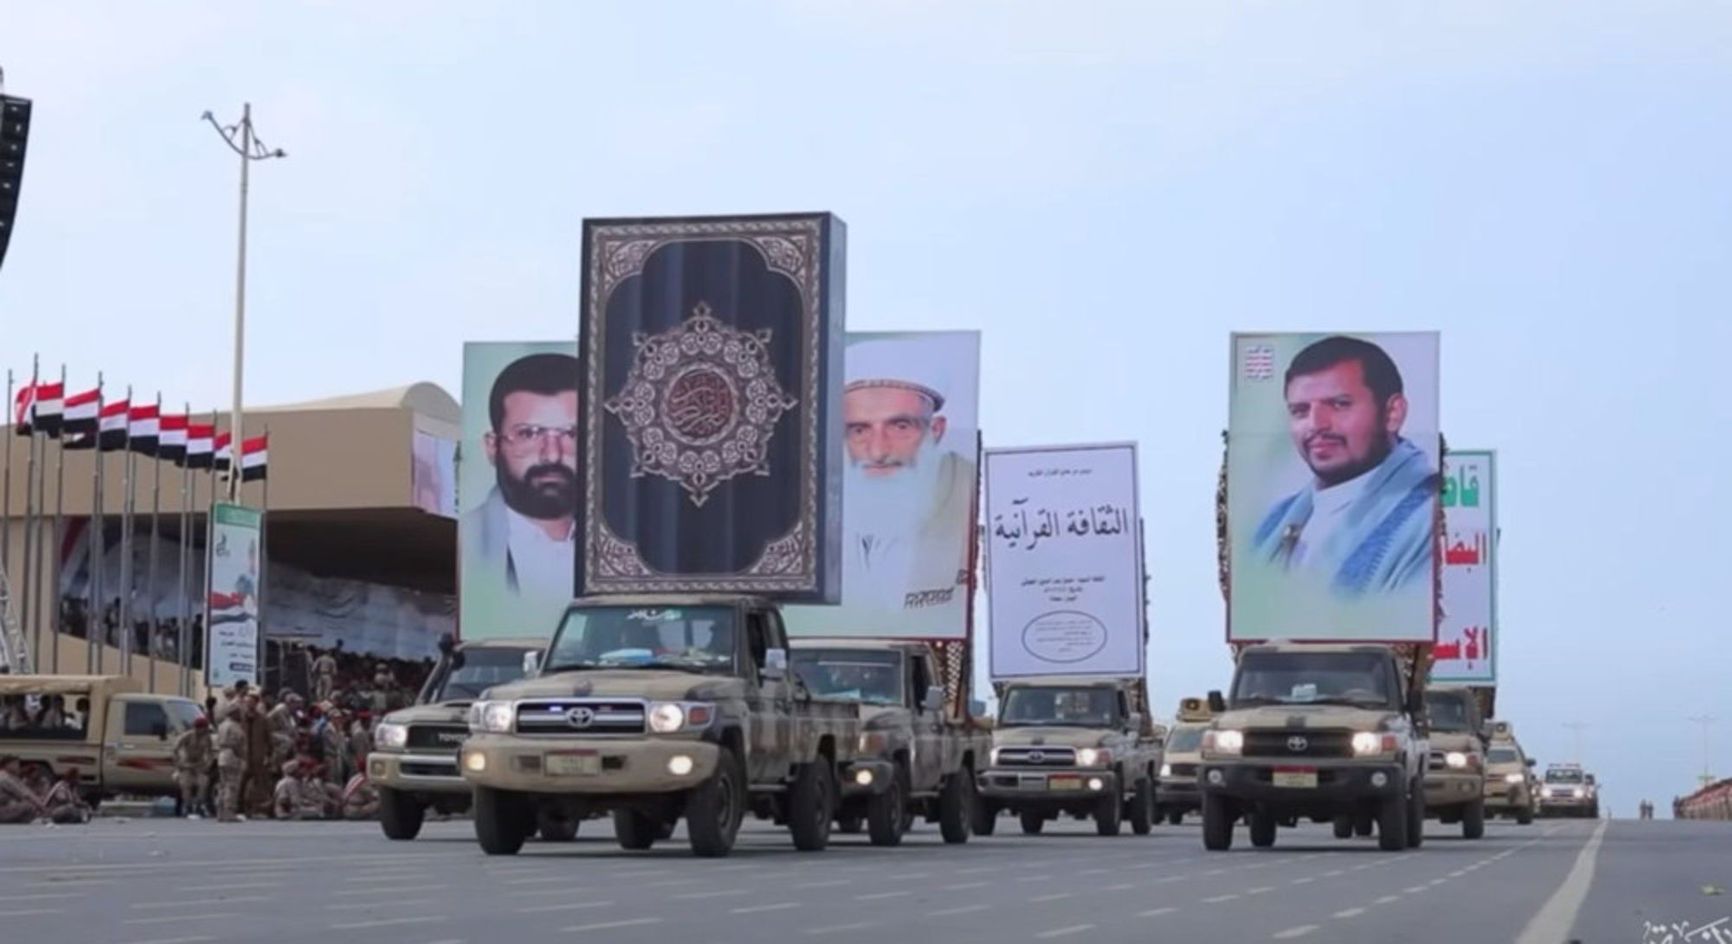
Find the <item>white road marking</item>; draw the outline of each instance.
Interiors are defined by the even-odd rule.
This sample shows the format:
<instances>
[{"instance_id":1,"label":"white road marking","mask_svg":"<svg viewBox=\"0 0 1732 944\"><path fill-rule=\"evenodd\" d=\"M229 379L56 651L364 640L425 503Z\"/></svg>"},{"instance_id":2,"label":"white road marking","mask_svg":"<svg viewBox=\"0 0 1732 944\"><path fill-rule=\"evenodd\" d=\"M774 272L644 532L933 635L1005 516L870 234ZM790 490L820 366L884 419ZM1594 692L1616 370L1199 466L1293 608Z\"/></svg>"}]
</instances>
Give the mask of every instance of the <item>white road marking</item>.
<instances>
[{"instance_id":1,"label":"white road marking","mask_svg":"<svg viewBox=\"0 0 1732 944\"><path fill-rule=\"evenodd\" d=\"M1256 895L1266 893L1274 890L1274 887L1258 887L1247 890L1245 894L1250 895Z\"/></svg>"},{"instance_id":2,"label":"white road marking","mask_svg":"<svg viewBox=\"0 0 1732 944\"><path fill-rule=\"evenodd\" d=\"M828 880L796 884L792 887L798 889L836 887L851 884L849 880ZM979 883L983 885L986 883Z\"/></svg>"},{"instance_id":3,"label":"white road marking","mask_svg":"<svg viewBox=\"0 0 1732 944\"><path fill-rule=\"evenodd\" d=\"M214 940L216 938L209 936L191 936L186 937L125 942L123 944L197 944Z\"/></svg>"},{"instance_id":4,"label":"white road marking","mask_svg":"<svg viewBox=\"0 0 1732 944\"><path fill-rule=\"evenodd\" d=\"M1156 880L1153 884L1160 884L1176 882L1185 880L1189 876L1181 875L1175 875Z\"/></svg>"},{"instance_id":5,"label":"white road marking","mask_svg":"<svg viewBox=\"0 0 1732 944\"><path fill-rule=\"evenodd\" d=\"M40 887L47 888L73 886L104 886L114 884L113 879L61 878L50 877L42 881L29 883L31 887Z\"/></svg>"},{"instance_id":6,"label":"white road marking","mask_svg":"<svg viewBox=\"0 0 1732 944\"><path fill-rule=\"evenodd\" d=\"M612 905L613 901L596 901L598 902L566 903L525 907L517 909L517 913L544 913L593 909Z\"/></svg>"},{"instance_id":7,"label":"white road marking","mask_svg":"<svg viewBox=\"0 0 1732 944\"><path fill-rule=\"evenodd\" d=\"M1412 886L1404 889L1404 893L1409 894L1418 894L1426 891L1426 886Z\"/></svg>"},{"instance_id":8,"label":"white road marking","mask_svg":"<svg viewBox=\"0 0 1732 944\"><path fill-rule=\"evenodd\" d=\"M1449 873L1449 877L1454 878L1459 878L1468 873L1464 868L1463 870L1456 870Z\"/></svg>"},{"instance_id":9,"label":"white road marking","mask_svg":"<svg viewBox=\"0 0 1732 944\"><path fill-rule=\"evenodd\" d=\"M1238 894L1225 894L1203 899L1203 903L1214 904L1221 903L1234 900L1240 897Z\"/></svg>"},{"instance_id":10,"label":"white road marking","mask_svg":"<svg viewBox=\"0 0 1732 944\"><path fill-rule=\"evenodd\" d=\"M1365 913L1366 908L1348 908L1334 913L1331 917L1342 919L1354 917Z\"/></svg>"},{"instance_id":11,"label":"white road marking","mask_svg":"<svg viewBox=\"0 0 1732 944\"><path fill-rule=\"evenodd\" d=\"M418 907L430 905L437 903L434 899L419 899L417 900L398 900L387 902L366 902L326 905L324 910L337 911L374 909L384 907ZM145 907L140 904L133 907Z\"/></svg>"},{"instance_id":12,"label":"white road marking","mask_svg":"<svg viewBox=\"0 0 1732 944\"><path fill-rule=\"evenodd\" d=\"M121 924L134 925L169 923L179 921L188 921L214 919L235 917L235 913L206 913L202 914L174 915L129 919L123 920Z\"/></svg>"},{"instance_id":13,"label":"white road marking","mask_svg":"<svg viewBox=\"0 0 1732 944\"><path fill-rule=\"evenodd\" d=\"M678 894L671 897L677 899L703 899L746 895L750 891L746 889L731 889L718 891L687 893Z\"/></svg>"},{"instance_id":14,"label":"white road marking","mask_svg":"<svg viewBox=\"0 0 1732 944\"><path fill-rule=\"evenodd\" d=\"M986 887L991 883L983 882L973 882L963 883L940 887L940 891L958 891Z\"/></svg>"},{"instance_id":15,"label":"white road marking","mask_svg":"<svg viewBox=\"0 0 1732 944\"><path fill-rule=\"evenodd\" d=\"M42 894L7 896L0 896L0 903L11 902L37 902L47 900L69 899L82 897L81 894Z\"/></svg>"},{"instance_id":16,"label":"white road marking","mask_svg":"<svg viewBox=\"0 0 1732 944\"><path fill-rule=\"evenodd\" d=\"M11 917L18 917L36 915L41 915L60 914L64 913L64 909L22 909L20 910L14 910L0 911L0 918Z\"/></svg>"},{"instance_id":17,"label":"white road marking","mask_svg":"<svg viewBox=\"0 0 1732 944\"><path fill-rule=\"evenodd\" d=\"M368 895L377 895L386 896L394 894L404 894L443 889L448 885L422 885L417 886L364 889L353 889L333 892L333 897L352 897Z\"/></svg>"},{"instance_id":18,"label":"white road marking","mask_svg":"<svg viewBox=\"0 0 1732 944\"><path fill-rule=\"evenodd\" d=\"M1065 892L1063 893L1057 893L1034 897L1029 901L1032 903L1040 903L1060 900L1074 897L1074 893Z\"/></svg>"},{"instance_id":19,"label":"white road marking","mask_svg":"<svg viewBox=\"0 0 1732 944\"><path fill-rule=\"evenodd\" d=\"M1428 884L1431 886L1435 886L1440 885L1446 882L1448 880L1445 878L1438 878L1431 880Z\"/></svg>"},{"instance_id":20,"label":"white road marking","mask_svg":"<svg viewBox=\"0 0 1732 944\"><path fill-rule=\"evenodd\" d=\"M1106 874L1112 870L1101 868L1092 868L1083 870L1077 874L1084 875L1091 875Z\"/></svg>"},{"instance_id":21,"label":"white road marking","mask_svg":"<svg viewBox=\"0 0 1732 944\"><path fill-rule=\"evenodd\" d=\"M265 889L277 889L283 887L283 882L261 882L257 883L234 884L210 886L191 886L178 889L178 891L191 894L226 891L251 891Z\"/></svg>"},{"instance_id":22,"label":"white road marking","mask_svg":"<svg viewBox=\"0 0 1732 944\"><path fill-rule=\"evenodd\" d=\"M1338 870L1332 870L1324 873L1325 877L1337 877L1344 874L1344 870L1336 869Z\"/></svg>"},{"instance_id":23,"label":"white road marking","mask_svg":"<svg viewBox=\"0 0 1732 944\"><path fill-rule=\"evenodd\" d=\"M864 929L875 926L873 922L859 922L857 923L809 929L804 933L811 935L816 935Z\"/></svg>"},{"instance_id":24,"label":"white road marking","mask_svg":"<svg viewBox=\"0 0 1732 944\"><path fill-rule=\"evenodd\" d=\"M1037 882L1048 881L1052 879L1051 874L1040 874L1036 875L1025 876L1019 879L1019 881L1026 882Z\"/></svg>"},{"instance_id":25,"label":"white road marking","mask_svg":"<svg viewBox=\"0 0 1732 944\"><path fill-rule=\"evenodd\" d=\"M1141 912L1136 917L1145 918L1156 917L1174 912L1179 909L1169 906Z\"/></svg>"},{"instance_id":26,"label":"white road marking","mask_svg":"<svg viewBox=\"0 0 1732 944\"><path fill-rule=\"evenodd\" d=\"M985 867L975 867L956 870L956 874L961 875L984 874L1002 870L1001 867L989 866Z\"/></svg>"},{"instance_id":27,"label":"white road marking","mask_svg":"<svg viewBox=\"0 0 1732 944\"><path fill-rule=\"evenodd\" d=\"M671 879L650 883L647 887L657 888L664 887L674 887L682 885L699 884L702 880L698 879Z\"/></svg>"},{"instance_id":28,"label":"white road marking","mask_svg":"<svg viewBox=\"0 0 1732 944\"><path fill-rule=\"evenodd\" d=\"M1303 877L1292 880L1291 884L1306 884L1314 882L1316 880L1314 876L1306 876L1308 877Z\"/></svg>"},{"instance_id":29,"label":"white road marking","mask_svg":"<svg viewBox=\"0 0 1732 944\"><path fill-rule=\"evenodd\" d=\"M430 915L387 919L380 919L371 921L337 924L330 925L331 930L352 930L401 925L440 922L450 920L445 916L435 916Z\"/></svg>"},{"instance_id":30,"label":"white road marking","mask_svg":"<svg viewBox=\"0 0 1732 944\"><path fill-rule=\"evenodd\" d=\"M1565 939L1572 928L1592 882L1598 852L1610 820L1601 821L1579 854L1572 869L1560 885L1529 922L1515 944L1534 944Z\"/></svg>"},{"instance_id":31,"label":"white road marking","mask_svg":"<svg viewBox=\"0 0 1732 944\"><path fill-rule=\"evenodd\" d=\"M751 914L795 909L800 907L800 903L792 902L784 902L775 904L752 906L731 909L732 914Z\"/></svg>"},{"instance_id":32,"label":"white road marking","mask_svg":"<svg viewBox=\"0 0 1732 944\"><path fill-rule=\"evenodd\" d=\"M1277 932L1271 936L1275 939L1284 940L1298 938L1313 933L1318 929L1318 925L1302 925Z\"/></svg>"},{"instance_id":33,"label":"white road marking","mask_svg":"<svg viewBox=\"0 0 1732 944\"><path fill-rule=\"evenodd\" d=\"M661 922L662 918L650 917L583 925L571 926L560 929L565 932L572 933L656 924Z\"/></svg>"},{"instance_id":34,"label":"white road marking","mask_svg":"<svg viewBox=\"0 0 1732 944\"><path fill-rule=\"evenodd\" d=\"M913 894L909 891L891 891L887 892L874 893L855 896L855 900L864 901L868 901L879 900L898 897L904 897Z\"/></svg>"},{"instance_id":35,"label":"white road marking","mask_svg":"<svg viewBox=\"0 0 1732 944\"><path fill-rule=\"evenodd\" d=\"M1119 885L1108 886L1105 890L1112 891L1124 891L1133 889L1136 886L1132 883L1117 884Z\"/></svg>"},{"instance_id":36,"label":"white road marking","mask_svg":"<svg viewBox=\"0 0 1732 944\"><path fill-rule=\"evenodd\" d=\"M513 886L535 884L542 884L554 882L571 882L571 876L560 875L517 879L501 881L500 885Z\"/></svg>"},{"instance_id":37,"label":"white road marking","mask_svg":"<svg viewBox=\"0 0 1732 944\"><path fill-rule=\"evenodd\" d=\"M356 884L367 883L381 883L388 884L393 882L412 881L425 877L426 873L416 872L409 873L378 873L360 876L349 877L345 880ZM256 878L261 876L247 875L248 878ZM284 875L285 880L288 875Z\"/></svg>"},{"instance_id":38,"label":"white road marking","mask_svg":"<svg viewBox=\"0 0 1732 944\"><path fill-rule=\"evenodd\" d=\"M927 913L926 917L941 917L971 913L986 910L990 906L983 904L971 905L931 912Z\"/></svg>"},{"instance_id":39,"label":"white road marking","mask_svg":"<svg viewBox=\"0 0 1732 944\"><path fill-rule=\"evenodd\" d=\"M1095 924L1084 924L1055 929L1040 933L1035 936L1039 939L1048 939L1072 935L1085 932L1095 928Z\"/></svg>"},{"instance_id":40,"label":"white road marking","mask_svg":"<svg viewBox=\"0 0 1732 944\"><path fill-rule=\"evenodd\" d=\"M405 861L432 862L440 853L398 854L366 854L336 857L322 856L293 859L274 859L269 862L253 862L253 868L257 869L269 866L273 873L281 873L284 867L297 864L311 864L327 869L340 862L377 863L384 861ZM129 874L162 867L161 861L142 861L144 862L79 865L79 871L85 873L122 873ZM225 860L175 862L176 869L220 868L231 874L248 868L248 864ZM43 866L0 867L0 873L23 873L44 872ZM92 878L77 881L94 881Z\"/></svg>"},{"instance_id":41,"label":"white road marking","mask_svg":"<svg viewBox=\"0 0 1732 944\"><path fill-rule=\"evenodd\" d=\"M1400 896L1396 895L1387 895L1381 897L1376 900L1375 904L1389 904L1400 900Z\"/></svg>"},{"instance_id":42,"label":"white road marking","mask_svg":"<svg viewBox=\"0 0 1732 944\"><path fill-rule=\"evenodd\" d=\"M1224 874L1225 870L1223 869L1215 869L1202 873L1206 877L1210 877Z\"/></svg>"}]
</instances>

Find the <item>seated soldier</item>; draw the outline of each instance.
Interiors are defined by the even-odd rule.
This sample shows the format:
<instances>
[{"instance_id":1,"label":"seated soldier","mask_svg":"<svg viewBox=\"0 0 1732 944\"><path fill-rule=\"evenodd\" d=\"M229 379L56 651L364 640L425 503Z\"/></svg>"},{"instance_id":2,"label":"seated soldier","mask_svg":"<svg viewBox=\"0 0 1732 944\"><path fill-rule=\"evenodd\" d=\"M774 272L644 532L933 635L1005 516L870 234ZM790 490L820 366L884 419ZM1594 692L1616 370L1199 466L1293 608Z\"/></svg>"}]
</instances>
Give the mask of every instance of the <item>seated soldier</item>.
<instances>
[{"instance_id":1,"label":"seated soldier","mask_svg":"<svg viewBox=\"0 0 1732 944\"><path fill-rule=\"evenodd\" d=\"M323 819L336 818L340 808L341 794L334 785L326 783L321 775L320 766L308 757L301 760L303 809L301 819Z\"/></svg>"},{"instance_id":2,"label":"seated soldier","mask_svg":"<svg viewBox=\"0 0 1732 944\"><path fill-rule=\"evenodd\" d=\"M18 758L10 756L0 756L0 824L18 824L34 822L46 814L46 810L39 796L26 785L22 778Z\"/></svg>"},{"instance_id":3,"label":"seated soldier","mask_svg":"<svg viewBox=\"0 0 1732 944\"><path fill-rule=\"evenodd\" d=\"M372 785L365 772L365 756L359 758L359 770L346 784L342 796L344 818L351 820L366 820L375 818L378 814L380 802L379 794L376 788Z\"/></svg>"},{"instance_id":4,"label":"seated soldier","mask_svg":"<svg viewBox=\"0 0 1732 944\"><path fill-rule=\"evenodd\" d=\"M92 810L79 791L79 774L75 768L66 768L57 782L49 789L43 802L45 814L50 821L61 824L86 823L91 819Z\"/></svg>"},{"instance_id":5,"label":"seated soldier","mask_svg":"<svg viewBox=\"0 0 1732 944\"><path fill-rule=\"evenodd\" d=\"M284 820L306 818L300 815L305 806L304 795L304 786L301 779L299 763L295 761L284 762L281 768L282 776L276 785L273 795L273 811L275 818Z\"/></svg>"}]
</instances>

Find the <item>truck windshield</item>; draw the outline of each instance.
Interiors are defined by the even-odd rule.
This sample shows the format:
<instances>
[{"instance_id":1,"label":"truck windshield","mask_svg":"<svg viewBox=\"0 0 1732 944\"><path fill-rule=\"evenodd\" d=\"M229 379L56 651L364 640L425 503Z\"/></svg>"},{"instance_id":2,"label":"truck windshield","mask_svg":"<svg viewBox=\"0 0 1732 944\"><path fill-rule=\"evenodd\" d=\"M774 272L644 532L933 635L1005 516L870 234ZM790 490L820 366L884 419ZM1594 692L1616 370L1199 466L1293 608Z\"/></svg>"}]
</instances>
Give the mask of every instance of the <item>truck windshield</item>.
<instances>
[{"instance_id":1,"label":"truck windshield","mask_svg":"<svg viewBox=\"0 0 1732 944\"><path fill-rule=\"evenodd\" d=\"M1545 774L1545 781L1549 783L1582 783L1584 778L1581 769L1548 769Z\"/></svg>"},{"instance_id":2,"label":"truck windshield","mask_svg":"<svg viewBox=\"0 0 1732 944\"><path fill-rule=\"evenodd\" d=\"M833 649L797 650L792 653L793 669L806 687L819 696L858 701L870 704L887 705L903 705L902 662L900 653L865 650Z\"/></svg>"},{"instance_id":3,"label":"truck windshield","mask_svg":"<svg viewBox=\"0 0 1732 944\"><path fill-rule=\"evenodd\" d=\"M727 673L733 670L736 640L735 613L731 607L664 608L660 607L601 606L569 609L552 643L544 672L607 668L671 669L707 673Z\"/></svg>"},{"instance_id":4,"label":"truck windshield","mask_svg":"<svg viewBox=\"0 0 1732 944\"><path fill-rule=\"evenodd\" d=\"M165 708L173 723L173 729L178 731L192 728L196 719L204 715L202 707L192 700L176 699L170 699L165 702Z\"/></svg>"},{"instance_id":5,"label":"truck windshield","mask_svg":"<svg viewBox=\"0 0 1732 944\"><path fill-rule=\"evenodd\" d=\"M1169 752L1182 753L1195 752L1199 750L1204 729L1200 727L1182 727L1172 730L1164 749Z\"/></svg>"},{"instance_id":6,"label":"truck windshield","mask_svg":"<svg viewBox=\"0 0 1732 944\"><path fill-rule=\"evenodd\" d=\"M1113 727L1117 722L1114 691L1106 688L1023 687L1010 689L1005 698L1000 724L1005 727L1033 726Z\"/></svg>"},{"instance_id":7,"label":"truck windshield","mask_svg":"<svg viewBox=\"0 0 1732 944\"><path fill-rule=\"evenodd\" d=\"M1487 764L1513 764L1522 762L1519 755L1513 748L1492 748L1487 755Z\"/></svg>"},{"instance_id":8,"label":"truck windshield","mask_svg":"<svg viewBox=\"0 0 1732 944\"><path fill-rule=\"evenodd\" d=\"M1426 696L1426 711L1432 730L1440 732L1469 732L1471 728L1468 707L1463 697L1452 693L1428 692Z\"/></svg>"},{"instance_id":9,"label":"truck windshield","mask_svg":"<svg viewBox=\"0 0 1732 944\"><path fill-rule=\"evenodd\" d=\"M1267 652L1246 652L1234 680L1231 701L1233 708L1272 704L1344 704L1384 708L1399 705L1398 686L1388 659L1373 652L1328 652L1271 651Z\"/></svg>"},{"instance_id":10,"label":"truck windshield","mask_svg":"<svg viewBox=\"0 0 1732 944\"><path fill-rule=\"evenodd\" d=\"M530 649L487 647L462 650L463 665L456 670L445 673L442 678L436 679L436 686L426 700L433 703L477 699L488 688L516 681L524 676L524 656Z\"/></svg>"}]
</instances>

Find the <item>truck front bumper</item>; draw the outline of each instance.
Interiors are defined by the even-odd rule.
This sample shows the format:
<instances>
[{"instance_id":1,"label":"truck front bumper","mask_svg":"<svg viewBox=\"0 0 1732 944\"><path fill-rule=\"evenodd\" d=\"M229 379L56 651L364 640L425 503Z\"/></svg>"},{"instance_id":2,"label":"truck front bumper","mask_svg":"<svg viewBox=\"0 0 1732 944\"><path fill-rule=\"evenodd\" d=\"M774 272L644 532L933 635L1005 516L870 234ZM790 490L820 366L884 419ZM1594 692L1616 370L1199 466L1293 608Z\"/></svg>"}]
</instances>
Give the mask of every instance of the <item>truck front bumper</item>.
<instances>
[{"instance_id":1,"label":"truck front bumper","mask_svg":"<svg viewBox=\"0 0 1732 944\"><path fill-rule=\"evenodd\" d=\"M1424 781L1424 795L1426 806L1430 809L1466 805L1483 798L1485 791L1485 781L1482 776L1465 771L1457 772L1429 772Z\"/></svg>"},{"instance_id":2,"label":"truck front bumper","mask_svg":"<svg viewBox=\"0 0 1732 944\"><path fill-rule=\"evenodd\" d=\"M472 789L459 772L457 754L383 752L376 750L367 757L367 776L377 786L405 792L467 795Z\"/></svg>"},{"instance_id":3,"label":"truck front bumper","mask_svg":"<svg viewBox=\"0 0 1732 944\"><path fill-rule=\"evenodd\" d=\"M977 776L977 790L980 795L997 800L1032 800L1083 801L1097 796L1117 794L1121 789L1118 775L1111 770L1079 768L1039 769L1019 768L989 768Z\"/></svg>"},{"instance_id":4,"label":"truck front bumper","mask_svg":"<svg viewBox=\"0 0 1732 944\"><path fill-rule=\"evenodd\" d=\"M1401 795L1405 773L1399 764L1330 764L1326 762L1307 764L1304 769L1315 773L1316 783L1296 786L1276 785L1276 768L1286 770L1293 765L1244 761L1231 763L1205 762L1199 769L1198 781L1203 796L1218 795L1235 800L1300 805L1348 804L1364 799Z\"/></svg>"},{"instance_id":5,"label":"truck front bumper","mask_svg":"<svg viewBox=\"0 0 1732 944\"><path fill-rule=\"evenodd\" d=\"M470 784L502 790L555 794L626 795L672 793L688 790L708 779L717 767L720 749L717 744L687 739L532 739L506 735L475 735L465 742L460 754L461 775Z\"/></svg>"},{"instance_id":6,"label":"truck front bumper","mask_svg":"<svg viewBox=\"0 0 1732 944\"><path fill-rule=\"evenodd\" d=\"M1163 808L1189 811L1199 809L1201 800L1201 794L1196 777L1165 777L1159 779L1157 790L1157 805Z\"/></svg>"},{"instance_id":7,"label":"truck front bumper","mask_svg":"<svg viewBox=\"0 0 1732 944\"><path fill-rule=\"evenodd\" d=\"M1522 784L1512 785L1499 779L1488 779L1485 792L1485 806L1491 810L1515 810L1529 807L1531 802L1528 790Z\"/></svg>"},{"instance_id":8,"label":"truck front bumper","mask_svg":"<svg viewBox=\"0 0 1732 944\"><path fill-rule=\"evenodd\" d=\"M882 794L890 788L896 769L892 762L880 759L858 759L837 764L841 796L847 798Z\"/></svg>"}]
</instances>

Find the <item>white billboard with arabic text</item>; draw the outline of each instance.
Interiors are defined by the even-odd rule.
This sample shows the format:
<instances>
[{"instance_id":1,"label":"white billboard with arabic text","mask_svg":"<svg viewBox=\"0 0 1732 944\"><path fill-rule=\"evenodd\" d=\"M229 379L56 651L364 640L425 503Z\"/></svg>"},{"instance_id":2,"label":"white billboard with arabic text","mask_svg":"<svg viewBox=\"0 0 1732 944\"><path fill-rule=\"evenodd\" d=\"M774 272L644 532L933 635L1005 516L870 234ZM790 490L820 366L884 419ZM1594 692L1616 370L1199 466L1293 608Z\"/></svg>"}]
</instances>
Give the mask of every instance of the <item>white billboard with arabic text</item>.
<instances>
[{"instance_id":1,"label":"white billboard with arabic text","mask_svg":"<svg viewBox=\"0 0 1732 944\"><path fill-rule=\"evenodd\" d=\"M1444 479L1442 493L1444 528L1442 581L1443 609L1431 678L1435 682L1492 686L1496 684L1496 552L1495 453L1491 451L1449 451L1443 457Z\"/></svg>"},{"instance_id":2,"label":"white billboard with arabic text","mask_svg":"<svg viewBox=\"0 0 1732 944\"><path fill-rule=\"evenodd\" d=\"M1136 450L1133 443L989 449L985 452L985 510L986 584L990 631L990 671L993 678L1065 675L1135 677L1144 672L1146 642L1143 567L1138 508Z\"/></svg>"}]
</instances>

